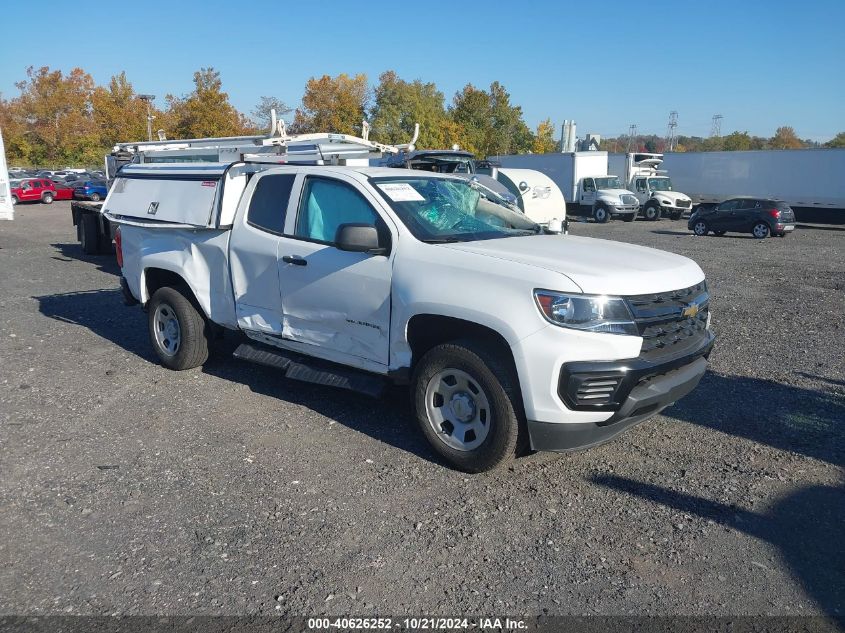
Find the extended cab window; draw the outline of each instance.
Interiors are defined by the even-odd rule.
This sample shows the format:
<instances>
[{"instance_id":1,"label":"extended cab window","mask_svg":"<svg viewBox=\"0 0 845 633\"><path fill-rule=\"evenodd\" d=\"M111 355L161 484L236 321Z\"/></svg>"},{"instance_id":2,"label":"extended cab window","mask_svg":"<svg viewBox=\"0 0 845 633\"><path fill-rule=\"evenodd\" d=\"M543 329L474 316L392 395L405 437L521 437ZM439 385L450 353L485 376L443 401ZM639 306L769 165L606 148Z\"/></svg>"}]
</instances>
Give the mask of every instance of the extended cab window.
<instances>
[{"instance_id":1,"label":"extended cab window","mask_svg":"<svg viewBox=\"0 0 845 633\"><path fill-rule=\"evenodd\" d=\"M329 243L334 243L338 227L342 224L351 223L359 223L377 227L380 223L378 215L362 195L351 186L339 181L325 178L307 178L298 213L295 234L298 237Z\"/></svg>"},{"instance_id":2,"label":"extended cab window","mask_svg":"<svg viewBox=\"0 0 845 633\"><path fill-rule=\"evenodd\" d=\"M256 227L277 234L282 234L289 200L295 178L295 174L275 174L265 176L259 179L252 197L247 217L247 222Z\"/></svg>"}]
</instances>

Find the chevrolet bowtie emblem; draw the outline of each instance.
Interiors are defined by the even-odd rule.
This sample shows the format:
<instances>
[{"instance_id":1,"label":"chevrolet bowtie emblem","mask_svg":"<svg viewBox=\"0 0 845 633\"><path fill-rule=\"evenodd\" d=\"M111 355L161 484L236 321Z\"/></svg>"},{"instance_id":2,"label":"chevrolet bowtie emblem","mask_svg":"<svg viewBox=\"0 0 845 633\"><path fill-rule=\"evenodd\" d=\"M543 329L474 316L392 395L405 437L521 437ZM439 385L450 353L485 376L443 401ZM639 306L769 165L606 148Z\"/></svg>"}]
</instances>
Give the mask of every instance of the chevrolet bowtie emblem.
<instances>
[{"instance_id":1,"label":"chevrolet bowtie emblem","mask_svg":"<svg viewBox=\"0 0 845 633\"><path fill-rule=\"evenodd\" d=\"M684 308L682 312L682 316L690 318L694 317L698 314L699 310L699 306L695 303L691 303Z\"/></svg>"}]
</instances>

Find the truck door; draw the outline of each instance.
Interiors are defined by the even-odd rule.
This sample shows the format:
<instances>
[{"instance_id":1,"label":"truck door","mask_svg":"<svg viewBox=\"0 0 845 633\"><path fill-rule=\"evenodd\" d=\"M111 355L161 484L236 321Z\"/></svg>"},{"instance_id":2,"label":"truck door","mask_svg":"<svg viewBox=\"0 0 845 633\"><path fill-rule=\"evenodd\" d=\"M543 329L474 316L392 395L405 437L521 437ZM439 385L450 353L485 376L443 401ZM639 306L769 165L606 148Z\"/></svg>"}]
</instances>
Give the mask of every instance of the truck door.
<instances>
[{"instance_id":1,"label":"truck door","mask_svg":"<svg viewBox=\"0 0 845 633\"><path fill-rule=\"evenodd\" d=\"M281 302L278 262L279 241L283 233L296 172L259 174L254 176L255 184L246 210L238 215L230 237L229 254L231 277L238 325L243 330L278 336L282 335Z\"/></svg>"},{"instance_id":2,"label":"truck door","mask_svg":"<svg viewBox=\"0 0 845 633\"><path fill-rule=\"evenodd\" d=\"M594 178L584 178L582 182L580 200L580 205L592 207L596 199L596 190Z\"/></svg>"},{"instance_id":3,"label":"truck door","mask_svg":"<svg viewBox=\"0 0 845 633\"><path fill-rule=\"evenodd\" d=\"M635 193L641 205L648 201L649 197L649 193L646 178L636 178L635 183Z\"/></svg>"},{"instance_id":4,"label":"truck door","mask_svg":"<svg viewBox=\"0 0 845 633\"><path fill-rule=\"evenodd\" d=\"M360 223L375 226L387 245L392 241L390 230L366 192L351 178L340 175L336 177L309 176L304 179L295 218L288 218L284 237L280 239L279 268L282 309L283 337L312 348L302 350L327 359L372 369L372 362L385 367L388 363L392 261L390 256L343 251L334 246L337 230L342 223Z\"/></svg>"}]
</instances>

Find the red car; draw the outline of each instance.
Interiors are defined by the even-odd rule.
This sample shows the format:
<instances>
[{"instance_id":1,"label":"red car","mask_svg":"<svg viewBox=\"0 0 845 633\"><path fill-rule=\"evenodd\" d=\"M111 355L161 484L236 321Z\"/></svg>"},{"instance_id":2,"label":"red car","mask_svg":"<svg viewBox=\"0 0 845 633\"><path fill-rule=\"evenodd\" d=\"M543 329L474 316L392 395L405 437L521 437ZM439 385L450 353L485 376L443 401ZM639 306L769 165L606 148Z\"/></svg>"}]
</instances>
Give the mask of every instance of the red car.
<instances>
[{"instance_id":1,"label":"red car","mask_svg":"<svg viewBox=\"0 0 845 633\"><path fill-rule=\"evenodd\" d=\"M73 198L73 189L65 186L57 186L48 179L44 178L31 178L18 181L12 183L11 191L13 203L35 201L49 204L56 200L69 200Z\"/></svg>"}]
</instances>

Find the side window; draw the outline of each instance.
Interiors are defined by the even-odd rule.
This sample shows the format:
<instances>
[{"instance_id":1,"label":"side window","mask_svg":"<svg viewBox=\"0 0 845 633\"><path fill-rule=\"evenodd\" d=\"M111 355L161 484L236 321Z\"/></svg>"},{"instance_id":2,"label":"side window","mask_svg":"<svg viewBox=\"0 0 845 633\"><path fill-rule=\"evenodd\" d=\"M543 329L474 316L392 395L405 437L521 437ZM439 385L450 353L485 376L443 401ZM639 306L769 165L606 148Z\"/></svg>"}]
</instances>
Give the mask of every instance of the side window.
<instances>
[{"instance_id":1,"label":"side window","mask_svg":"<svg viewBox=\"0 0 845 633\"><path fill-rule=\"evenodd\" d=\"M736 208L737 201L731 200L721 203L717 208L718 211L730 211Z\"/></svg>"},{"instance_id":2,"label":"side window","mask_svg":"<svg viewBox=\"0 0 845 633\"><path fill-rule=\"evenodd\" d=\"M247 222L257 228L281 235L283 231L288 203L295 178L295 174L275 174L265 176L259 179L254 190L247 216Z\"/></svg>"},{"instance_id":3,"label":"side window","mask_svg":"<svg viewBox=\"0 0 845 633\"><path fill-rule=\"evenodd\" d=\"M643 178L639 179L637 179L636 183L637 191L643 192L647 191L646 184L646 180Z\"/></svg>"},{"instance_id":4,"label":"side window","mask_svg":"<svg viewBox=\"0 0 845 633\"><path fill-rule=\"evenodd\" d=\"M595 191L595 188L594 181L592 178L588 178L584 180L583 190L586 192L590 192Z\"/></svg>"},{"instance_id":5,"label":"side window","mask_svg":"<svg viewBox=\"0 0 845 633\"><path fill-rule=\"evenodd\" d=\"M381 224L378 215L362 195L352 187L340 181L322 178L307 178L298 212L295 232L295 236L327 243L334 243L338 226L347 223L359 223L377 226Z\"/></svg>"}]
</instances>

